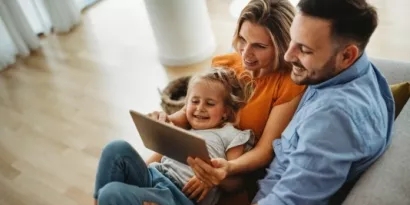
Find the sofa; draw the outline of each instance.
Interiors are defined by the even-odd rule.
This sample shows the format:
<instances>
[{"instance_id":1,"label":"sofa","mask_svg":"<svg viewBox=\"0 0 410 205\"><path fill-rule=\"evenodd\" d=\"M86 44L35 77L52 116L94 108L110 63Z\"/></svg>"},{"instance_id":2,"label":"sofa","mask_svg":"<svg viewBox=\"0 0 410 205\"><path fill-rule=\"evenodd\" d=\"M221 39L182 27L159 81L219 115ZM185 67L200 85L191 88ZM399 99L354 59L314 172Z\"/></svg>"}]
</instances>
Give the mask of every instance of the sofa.
<instances>
[{"instance_id":1,"label":"sofa","mask_svg":"<svg viewBox=\"0 0 410 205\"><path fill-rule=\"evenodd\" d=\"M408 100L410 96L410 62L404 62L378 58L370 58L371 62L377 67L387 80L391 87L396 104L396 117L393 130L392 142L386 153L381 156L359 179L342 187L340 191L333 196L329 204L332 205L340 204L347 205L402 205L406 204L410 205L410 100ZM161 106L166 113L170 114L180 109L183 105L186 89L190 76L185 76L170 82L166 88L161 93Z\"/></svg>"},{"instance_id":2,"label":"sofa","mask_svg":"<svg viewBox=\"0 0 410 205\"><path fill-rule=\"evenodd\" d=\"M410 93L410 84L404 82L410 82L410 62L405 62L376 58L371 58L372 62L381 72L386 78L392 88L396 103L397 116L395 120L391 145L383 155L365 172L362 175L351 188L341 204L345 205L410 205L410 100L408 100ZM400 84L401 93L399 95L396 89L398 84Z\"/></svg>"}]
</instances>

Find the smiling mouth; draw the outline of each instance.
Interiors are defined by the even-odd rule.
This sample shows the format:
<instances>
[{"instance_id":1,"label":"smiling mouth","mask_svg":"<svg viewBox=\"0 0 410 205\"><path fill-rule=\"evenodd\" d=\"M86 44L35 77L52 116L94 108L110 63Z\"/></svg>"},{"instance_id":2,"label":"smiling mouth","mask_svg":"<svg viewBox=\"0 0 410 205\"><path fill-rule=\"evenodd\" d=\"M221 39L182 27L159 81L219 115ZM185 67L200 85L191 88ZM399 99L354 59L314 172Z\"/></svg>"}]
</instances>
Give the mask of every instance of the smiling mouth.
<instances>
[{"instance_id":1,"label":"smiling mouth","mask_svg":"<svg viewBox=\"0 0 410 205\"><path fill-rule=\"evenodd\" d=\"M198 119L203 120L209 119L209 117L197 115L193 115L194 117L194 118Z\"/></svg>"},{"instance_id":2,"label":"smiling mouth","mask_svg":"<svg viewBox=\"0 0 410 205\"><path fill-rule=\"evenodd\" d=\"M252 61L246 60L244 60L245 65L250 66L256 65L258 61L256 60Z\"/></svg>"},{"instance_id":3,"label":"smiling mouth","mask_svg":"<svg viewBox=\"0 0 410 205\"><path fill-rule=\"evenodd\" d=\"M302 76L305 70L305 69L300 67L294 66L293 65L292 71L293 75L300 76Z\"/></svg>"}]
</instances>

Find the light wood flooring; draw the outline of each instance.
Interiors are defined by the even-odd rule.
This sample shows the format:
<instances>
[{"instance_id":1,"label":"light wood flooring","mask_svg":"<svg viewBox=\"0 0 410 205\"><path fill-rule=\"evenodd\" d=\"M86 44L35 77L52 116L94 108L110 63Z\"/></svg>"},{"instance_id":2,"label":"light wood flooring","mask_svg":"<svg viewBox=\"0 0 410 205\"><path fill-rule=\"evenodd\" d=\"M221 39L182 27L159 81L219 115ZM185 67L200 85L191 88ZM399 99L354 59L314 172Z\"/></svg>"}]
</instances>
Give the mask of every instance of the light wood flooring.
<instances>
[{"instance_id":1,"label":"light wood flooring","mask_svg":"<svg viewBox=\"0 0 410 205\"><path fill-rule=\"evenodd\" d=\"M37 52L0 73L0 205L63 205L92 204L92 196L96 167L101 149L108 142L114 139L127 139L146 158L151 152L143 147L128 113L128 109L137 109L147 112L160 109L158 88L163 88L169 80L207 68L210 60L190 66L180 67L165 67L160 64L156 55L156 46L142 0L104 0L83 12L82 24L70 33L65 35L50 35L41 39L42 50ZM410 42L408 38L410 33L409 14L410 3L406 0L371 0L378 8L380 15L380 24L370 43L368 51L371 56L403 60L410 60ZM230 0L208 0L209 12L218 46L215 55L229 51L231 38L235 25L235 19L231 17L228 11Z\"/></svg>"}]
</instances>

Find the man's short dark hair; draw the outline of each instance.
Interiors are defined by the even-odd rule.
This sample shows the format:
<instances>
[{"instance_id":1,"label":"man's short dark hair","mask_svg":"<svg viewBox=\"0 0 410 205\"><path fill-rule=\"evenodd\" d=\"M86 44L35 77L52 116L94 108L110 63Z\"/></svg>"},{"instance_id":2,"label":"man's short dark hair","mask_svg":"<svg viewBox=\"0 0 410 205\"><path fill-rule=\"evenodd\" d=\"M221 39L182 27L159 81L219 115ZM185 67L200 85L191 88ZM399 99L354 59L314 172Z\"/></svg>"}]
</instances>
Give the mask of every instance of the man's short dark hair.
<instances>
[{"instance_id":1,"label":"man's short dark hair","mask_svg":"<svg viewBox=\"0 0 410 205\"><path fill-rule=\"evenodd\" d=\"M336 40L346 40L350 41L353 40L358 46L361 51L363 51L368 43L370 38L377 26L378 22L378 17L375 8L367 3L366 0L300 0L297 6L304 16L306 15L331 21L332 25L331 31L333 37L336 37Z\"/></svg>"}]
</instances>

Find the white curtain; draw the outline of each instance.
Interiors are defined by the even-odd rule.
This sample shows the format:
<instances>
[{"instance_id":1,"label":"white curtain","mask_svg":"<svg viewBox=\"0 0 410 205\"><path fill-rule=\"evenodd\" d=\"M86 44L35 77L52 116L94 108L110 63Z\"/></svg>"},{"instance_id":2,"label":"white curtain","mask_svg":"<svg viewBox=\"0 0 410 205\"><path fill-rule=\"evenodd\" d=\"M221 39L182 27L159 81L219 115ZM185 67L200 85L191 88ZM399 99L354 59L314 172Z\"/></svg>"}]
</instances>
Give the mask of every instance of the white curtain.
<instances>
[{"instance_id":1,"label":"white curtain","mask_svg":"<svg viewBox=\"0 0 410 205\"><path fill-rule=\"evenodd\" d=\"M13 0L0 0L0 70L11 64L15 62L16 55L27 56L31 53L29 52L40 47L40 43L38 38L36 34L31 27L20 5L17 1Z\"/></svg>"},{"instance_id":2,"label":"white curtain","mask_svg":"<svg viewBox=\"0 0 410 205\"><path fill-rule=\"evenodd\" d=\"M81 19L81 9L80 7L75 0L44 0L44 3L50 18L54 31L58 33L64 33L69 31L78 24L80 23Z\"/></svg>"},{"instance_id":3,"label":"white curtain","mask_svg":"<svg viewBox=\"0 0 410 205\"><path fill-rule=\"evenodd\" d=\"M30 24L33 29L37 34L41 34L48 35L51 31L51 27L52 27L50 18L45 6L43 0L18 0Z\"/></svg>"},{"instance_id":4,"label":"white curtain","mask_svg":"<svg viewBox=\"0 0 410 205\"><path fill-rule=\"evenodd\" d=\"M56 33L67 33L81 21L81 9L96 1L94 0L81 0L83 4L79 5L80 0L0 0L0 70L15 62L17 56L25 57L29 55L31 51L40 48L40 41L36 34L42 33L48 35L50 32L51 26Z\"/></svg>"}]
</instances>

